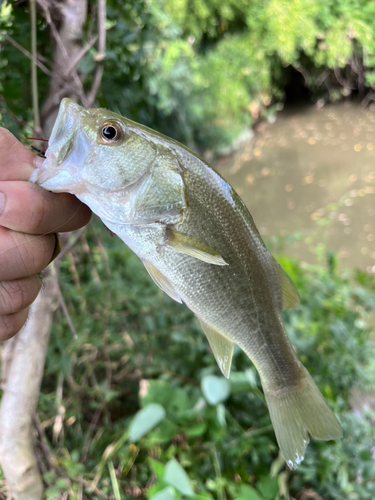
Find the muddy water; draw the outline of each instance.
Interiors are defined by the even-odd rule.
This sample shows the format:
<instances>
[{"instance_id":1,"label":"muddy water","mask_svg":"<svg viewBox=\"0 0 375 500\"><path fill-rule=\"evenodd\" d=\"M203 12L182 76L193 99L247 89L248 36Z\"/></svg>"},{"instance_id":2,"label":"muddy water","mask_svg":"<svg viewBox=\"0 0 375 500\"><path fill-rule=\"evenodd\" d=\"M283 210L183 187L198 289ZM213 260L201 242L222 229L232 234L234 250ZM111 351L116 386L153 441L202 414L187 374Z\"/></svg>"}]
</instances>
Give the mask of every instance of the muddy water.
<instances>
[{"instance_id":1,"label":"muddy water","mask_svg":"<svg viewBox=\"0 0 375 500\"><path fill-rule=\"evenodd\" d=\"M375 113L354 103L342 103L318 109L311 107L285 110L277 115L276 123L261 125L254 137L232 156L220 160L215 167L232 185L241 196L252 214L261 233L266 239L282 242L284 253L310 263L324 258L326 250L334 250L339 257L341 267L359 268L375 274Z\"/></svg>"}]
</instances>

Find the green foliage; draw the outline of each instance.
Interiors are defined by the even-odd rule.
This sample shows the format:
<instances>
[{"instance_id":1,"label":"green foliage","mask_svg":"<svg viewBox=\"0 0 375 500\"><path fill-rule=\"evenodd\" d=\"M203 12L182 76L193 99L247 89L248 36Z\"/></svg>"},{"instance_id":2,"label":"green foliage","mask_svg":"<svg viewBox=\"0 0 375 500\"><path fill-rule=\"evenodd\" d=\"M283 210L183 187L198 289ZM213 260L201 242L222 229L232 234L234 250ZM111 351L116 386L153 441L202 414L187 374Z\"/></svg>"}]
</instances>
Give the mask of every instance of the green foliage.
<instances>
[{"instance_id":1,"label":"green foliage","mask_svg":"<svg viewBox=\"0 0 375 500\"><path fill-rule=\"evenodd\" d=\"M242 131L260 117L269 115L273 110L272 103L282 99L288 76L285 67L292 66L305 75L305 83L317 98L321 96L334 100L355 90L364 91L363 82L369 87L374 86L375 46L375 4L366 0L330 0L280 0L262 1L230 0L226 2L218 0L142 0L138 2L107 0L107 41L103 80L98 98L99 104L156 129L191 146L219 150L234 141ZM28 124L30 120L29 72L28 60L3 37L8 35L26 49L30 45L29 15L23 4L2 2L0 18L0 112L2 122L17 131L20 123ZM85 76L84 87L88 88L94 76L96 50L92 48L80 63L79 72ZM38 19L38 50L42 57L49 59L51 45L45 21ZM45 100L49 87L49 78L39 71L40 101ZM87 39L94 19L95 9L88 9Z\"/></svg>"},{"instance_id":2,"label":"green foliage","mask_svg":"<svg viewBox=\"0 0 375 500\"><path fill-rule=\"evenodd\" d=\"M285 471L285 462L280 457L257 373L246 356L236 347L234 354L232 375L228 381L222 377L202 331L190 311L176 303L156 288L138 259L116 238L112 239L99 222L90 225L85 239L62 263L60 282L70 315L79 336L73 339L61 310L56 312L39 407L39 418L45 427L46 443L55 458L52 474L44 475L50 498L58 491L67 492L73 500L81 483L86 498L98 498L92 491L94 486L107 498L119 492L121 498L131 498L140 492L149 499L250 499L271 500L287 492L297 499L306 489L315 492L327 500L341 498L373 499L375 470L372 454L375 433L370 412L352 413L349 402L353 387L366 390L374 383L373 352L368 326L375 303L375 281L367 275L358 273L354 279L338 274L334 265L327 268L300 265L295 261L280 256L279 261L296 284L301 296L301 307L283 314L286 327L299 355L343 424L344 436L342 440L328 443L312 441L308 447L305 460L296 472ZM63 415L61 429L53 431L56 415ZM62 388L61 399L56 400L56 387Z\"/></svg>"}]
</instances>

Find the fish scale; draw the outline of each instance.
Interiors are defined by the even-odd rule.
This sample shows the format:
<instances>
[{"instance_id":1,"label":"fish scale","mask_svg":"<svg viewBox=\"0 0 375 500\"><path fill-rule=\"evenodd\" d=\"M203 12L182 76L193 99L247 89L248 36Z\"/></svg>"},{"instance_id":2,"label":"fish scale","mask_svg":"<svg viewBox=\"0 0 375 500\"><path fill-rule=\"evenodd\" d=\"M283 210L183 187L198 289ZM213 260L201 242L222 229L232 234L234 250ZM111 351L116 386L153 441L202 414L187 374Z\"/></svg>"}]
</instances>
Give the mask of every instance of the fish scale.
<instances>
[{"instance_id":1,"label":"fish scale","mask_svg":"<svg viewBox=\"0 0 375 500\"><path fill-rule=\"evenodd\" d=\"M259 373L277 440L283 455L290 468L297 468L303 459L310 435L316 439L327 440L339 438L341 433L340 425L307 371L297 358L282 323L281 310L295 308L299 303L298 294L292 282L266 248L251 216L241 199L223 178L195 154L177 142L105 109L84 109L68 99L63 99L43 165L31 175L30 180L51 191L73 193L99 215L108 229L119 236L141 259L150 275L158 286L174 299L187 305L199 319L220 368L225 376L229 376L234 344L238 344L253 362ZM107 137L101 134L105 127Z\"/></svg>"}]
</instances>

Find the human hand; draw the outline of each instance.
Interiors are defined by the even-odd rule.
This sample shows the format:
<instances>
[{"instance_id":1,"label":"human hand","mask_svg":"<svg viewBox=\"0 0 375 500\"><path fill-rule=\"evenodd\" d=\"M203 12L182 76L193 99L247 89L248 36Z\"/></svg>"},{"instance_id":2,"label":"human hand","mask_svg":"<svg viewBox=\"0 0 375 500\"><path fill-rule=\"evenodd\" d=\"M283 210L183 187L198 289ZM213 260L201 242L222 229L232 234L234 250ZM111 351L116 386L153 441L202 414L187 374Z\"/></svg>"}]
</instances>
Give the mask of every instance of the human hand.
<instances>
[{"instance_id":1,"label":"human hand","mask_svg":"<svg viewBox=\"0 0 375 500\"><path fill-rule=\"evenodd\" d=\"M27 181L34 169L33 163L35 155L24 146L7 130L0 126L0 341L7 340L16 334L26 322L29 306L36 298L41 287L41 281L38 275L54 258L57 241L56 232L64 232L78 229L89 222L91 215L90 209L75 197L65 193L51 193Z\"/></svg>"}]
</instances>

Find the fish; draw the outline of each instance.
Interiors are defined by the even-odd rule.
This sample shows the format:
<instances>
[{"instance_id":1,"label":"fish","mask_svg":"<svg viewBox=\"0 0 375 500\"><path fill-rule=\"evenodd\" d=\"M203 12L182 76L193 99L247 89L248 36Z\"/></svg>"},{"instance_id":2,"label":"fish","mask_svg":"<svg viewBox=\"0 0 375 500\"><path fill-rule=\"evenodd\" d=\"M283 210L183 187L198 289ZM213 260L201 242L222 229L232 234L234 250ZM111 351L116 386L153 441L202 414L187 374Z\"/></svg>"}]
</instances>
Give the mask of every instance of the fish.
<instances>
[{"instance_id":1,"label":"fish","mask_svg":"<svg viewBox=\"0 0 375 500\"><path fill-rule=\"evenodd\" d=\"M238 345L248 356L258 371L278 444L285 461L291 469L296 469L303 460L310 436L319 440L332 440L342 437L340 424L307 370L298 359L286 333L280 312L298 307L300 300L294 284L266 247L246 206L231 186L201 158L182 144L144 126L103 108L85 108L66 98L61 101L58 115L50 137L46 157L28 179L49 191L70 193L76 196L101 218L106 227L138 255L155 284L174 300L187 306L199 320L222 374L229 378L234 346Z\"/></svg>"}]
</instances>

